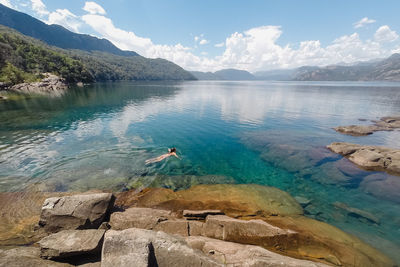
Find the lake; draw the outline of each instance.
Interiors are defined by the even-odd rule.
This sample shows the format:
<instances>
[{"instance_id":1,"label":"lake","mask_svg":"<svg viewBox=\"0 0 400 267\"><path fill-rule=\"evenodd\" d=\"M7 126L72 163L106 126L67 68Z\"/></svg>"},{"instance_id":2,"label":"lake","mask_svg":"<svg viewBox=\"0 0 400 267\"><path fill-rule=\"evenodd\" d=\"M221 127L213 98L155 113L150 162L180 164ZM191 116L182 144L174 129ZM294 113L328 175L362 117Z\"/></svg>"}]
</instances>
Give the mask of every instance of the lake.
<instances>
[{"instance_id":1,"label":"lake","mask_svg":"<svg viewBox=\"0 0 400 267\"><path fill-rule=\"evenodd\" d=\"M300 199L305 199L305 215L329 223L357 236L400 262L400 177L360 170L343 158L328 151L325 146L333 142L340 141L400 148L400 131L379 132L363 137L345 136L331 129L339 125L366 124L381 117L400 114L400 83L356 82L266 82L194 81L190 82L131 82L97 83L83 88L74 88L62 97L14 97L0 102L0 192L8 192L35 189L55 191L84 191L92 189L103 189L116 191L155 186L181 190L195 184L232 183L253 183L277 187ZM174 158L146 166L145 160L166 153L168 147L176 147L181 160ZM352 214L342 208L343 204L368 213L378 220Z\"/></svg>"}]
</instances>

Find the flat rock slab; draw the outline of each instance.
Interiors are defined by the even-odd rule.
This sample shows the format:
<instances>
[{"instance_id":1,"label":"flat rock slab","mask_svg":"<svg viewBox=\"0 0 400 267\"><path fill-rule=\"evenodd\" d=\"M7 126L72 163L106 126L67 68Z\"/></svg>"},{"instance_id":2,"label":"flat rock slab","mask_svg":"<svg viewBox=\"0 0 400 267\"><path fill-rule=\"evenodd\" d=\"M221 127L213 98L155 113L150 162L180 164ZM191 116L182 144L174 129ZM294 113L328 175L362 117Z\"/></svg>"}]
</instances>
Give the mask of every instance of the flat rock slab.
<instances>
[{"instance_id":1,"label":"flat rock slab","mask_svg":"<svg viewBox=\"0 0 400 267\"><path fill-rule=\"evenodd\" d=\"M251 244L263 246L271 246L280 244L282 241L286 243L295 238L297 233L293 231L279 228L259 219L255 220L241 220L222 215L216 215L214 216L208 216L203 227L202 235L208 237L228 241L247 244Z\"/></svg>"},{"instance_id":2,"label":"flat rock slab","mask_svg":"<svg viewBox=\"0 0 400 267\"><path fill-rule=\"evenodd\" d=\"M39 248L35 247L19 247L14 249L4 250L0 250L0 267L19 267L23 266L36 267L72 267L72 265L65 263L61 263L43 259L39 258L40 252Z\"/></svg>"},{"instance_id":3,"label":"flat rock slab","mask_svg":"<svg viewBox=\"0 0 400 267\"><path fill-rule=\"evenodd\" d=\"M230 266L276 266L305 267L330 266L326 264L292 258L278 254L257 246L249 245L245 245L204 237L195 236L186 238L187 243L193 248L198 249L202 251L211 258L220 263Z\"/></svg>"},{"instance_id":4,"label":"flat rock slab","mask_svg":"<svg viewBox=\"0 0 400 267\"><path fill-rule=\"evenodd\" d=\"M188 246L184 239L169 235L165 233L135 228L131 228L121 231L110 230L106 232L102 252L102 259L101 266L106 267L133 266L137 267L148 266L157 266L162 267L179 266L224 266L209 258L199 251L195 250Z\"/></svg>"},{"instance_id":5,"label":"flat rock slab","mask_svg":"<svg viewBox=\"0 0 400 267\"><path fill-rule=\"evenodd\" d=\"M326 146L334 152L342 155L349 159L350 161L363 168L369 170L385 171L392 174L400 176L400 150L377 146L367 146L355 144L341 142L337 142Z\"/></svg>"},{"instance_id":6,"label":"flat rock slab","mask_svg":"<svg viewBox=\"0 0 400 267\"><path fill-rule=\"evenodd\" d=\"M168 220L171 216L171 211L157 209L147 208L141 208L133 207L126 210L122 212L115 212L111 214L110 221L110 225L112 229L117 230L121 230L131 228L139 228L151 230L160 222Z\"/></svg>"},{"instance_id":7,"label":"flat rock slab","mask_svg":"<svg viewBox=\"0 0 400 267\"><path fill-rule=\"evenodd\" d=\"M337 132L344 134L355 136L363 136L372 134L377 131L392 131L392 130L400 128L400 117L383 117L378 121L374 121L374 125L357 125L341 126L334 128Z\"/></svg>"},{"instance_id":8,"label":"flat rock slab","mask_svg":"<svg viewBox=\"0 0 400 267\"><path fill-rule=\"evenodd\" d=\"M56 232L61 230L78 229L95 229L99 227L113 206L115 198L111 193L99 193L95 194L89 194L60 197L54 197L46 199L42 207L39 224L46 232Z\"/></svg>"},{"instance_id":9,"label":"flat rock slab","mask_svg":"<svg viewBox=\"0 0 400 267\"><path fill-rule=\"evenodd\" d=\"M205 219L208 215L225 215L223 214L225 213L220 210L184 210L183 212L183 216L187 218L189 220L201 220Z\"/></svg>"},{"instance_id":10,"label":"flat rock slab","mask_svg":"<svg viewBox=\"0 0 400 267\"><path fill-rule=\"evenodd\" d=\"M42 258L49 259L66 258L79 255L100 253L105 230L100 230L91 229L87 230L64 230L54 234L48 236L39 241L41 251L40 255Z\"/></svg>"}]
</instances>

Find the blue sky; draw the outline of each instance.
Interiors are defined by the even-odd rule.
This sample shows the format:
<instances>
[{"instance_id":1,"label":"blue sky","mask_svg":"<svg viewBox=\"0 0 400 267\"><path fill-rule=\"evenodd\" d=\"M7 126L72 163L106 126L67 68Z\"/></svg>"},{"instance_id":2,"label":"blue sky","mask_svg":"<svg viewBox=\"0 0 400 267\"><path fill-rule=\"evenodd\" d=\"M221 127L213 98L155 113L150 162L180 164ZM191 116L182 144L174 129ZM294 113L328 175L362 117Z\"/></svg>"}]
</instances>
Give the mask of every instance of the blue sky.
<instances>
[{"instance_id":1,"label":"blue sky","mask_svg":"<svg viewBox=\"0 0 400 267\"><path fill-rule=\"evenodd\" d=\"M133 50L147 57L159 57L168 59L190 70L214 71L223 68L237 68L252 71L297 67L304 65L326 65L340 63L348 63L386 57L395 52L400 52L400 21L397 16L400 9L400 1L364 1L292 0L260 1L218 0L186 1L182 0L156 1L149 0L135 1L122 0L104 1L91 1L71 0L67 1L33 0L0 0L4 4L33 16L47 23L60 24L73 31L106 38L122 49Z\"/></svg>"}]
</instances>

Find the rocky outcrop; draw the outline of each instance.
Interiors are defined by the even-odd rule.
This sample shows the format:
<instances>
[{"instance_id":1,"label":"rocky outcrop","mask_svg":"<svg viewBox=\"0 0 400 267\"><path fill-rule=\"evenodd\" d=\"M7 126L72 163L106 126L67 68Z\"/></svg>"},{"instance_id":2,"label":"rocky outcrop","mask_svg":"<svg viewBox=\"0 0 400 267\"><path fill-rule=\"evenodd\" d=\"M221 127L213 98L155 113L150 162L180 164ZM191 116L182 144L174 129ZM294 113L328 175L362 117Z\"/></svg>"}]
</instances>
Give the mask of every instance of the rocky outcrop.
<instances>
[{"instance_id":1,"label":"rocky outcrop","mask_svg":"<svg viewBox=\"0 0 400 267\"><path fill-rule=\"evenodd\" d=\"M65 263L61 263L43 259L39 258L40 249L36 247L19 247L14 249L4 250L0 250L0 267L19 267L23 266L36 267L72 267L72 265Z\"/></svg>"},{"instance_id":2,"label":"rocky outcrop","mask_svg":"<svg viewBox=\"0 0 400 267\"><path fill-rule=\"evenodd\" d=\"M203 220L209 215L224 215L224 213L220 210L184 210L183 213L183 217L184 217L189 220Z\"/></svg>"},{"instance_id":3,"label":"rocky outcrop","mask_svg":"<svg viewBox=\"0 0 400 267\"><path fill-rule=\"evenodd\" d=\"M342 155L349 159L350 161L363 168L368 170L372 170L385 171L392 174L400 175L400 150L392 149L384 147L376 146L367 146L355 144L341 142L337 142L326 146L334 152Z\"/></svg>"},{"instance_id":4,"label":"rocky outcrop","mask_svg":"<svg viewBox=\"0 0 400 267\"><path fill-rule=\"evenodd\" d=\"M355 136L360 136L369 135L377 131L392 131L392 130L400 128L400 117L382 117L380 121L376 121L375 120L373 125L357 125L341 126L334 128L337 132L344 134Z\"/></svg>"},{"instance_id":5,"label":"rocky outcrop","mask_svg":"<svg viewBox=\"0 0 400 267\"><path fill-rule=\"evenodd\" d=\"M194 236L186 237L186 243L193 248L201 250L204 253L217 262L226 266L246 266L250 267L254 266L294 266L298 267L319 266L329 266L325 264L292 258L288 257L272 252L260 247L251 245L244 245L236 243L223 241L205 237Z\"/></svg>"},{"instance_id":6,"label":"rocky outcrop","mask_svg":"<svg viewBox=\"0 0 400 267\"><path fill-rule=\"evenodd\" d=\"M195 250L188 246L182 238L175 237L162 232L156 232L148 230L133 228L120 231L110 230L106 232L102 252L102 267L135 266L157 266L161 267L164 266L168 267L172 266L222 266L199 251Z\"/></svg>"},{"instance_id":7,"label":"rocky outcrop","mask_svg":"<svg viewBox=\"0 0 400 267\"><path fill-rule=\"evenodd\" d=\"M113 206L115 198L111 193L100 193L96 194L89 194L59 197L54 197L46 199L42 207L39 223L39 226L47 232L56 232L61 230L74 229L93 229L98 228L110 211Z\"/></svg>"},{"instance_id":8,"label":"rocky outcrop","mask_svg":"<svg viewBox=\"0 0 400 267\"><path fill-rule=\"evenodd\" d=\"M42 94L58 96L64 94L68 87L64 79L50 73L43 73L44 77L41 81L37 82L29 83L23 83L12 86L7 89L8 90L20 93L31 94Z\"/></svg>"},{"instance_id":9,"label":"rocky outcrop","mask_svg":"<svg viewBox=\"0 0 400 267\"><path fill-rule=\"evenodd\" d=\"M106 230L100 230L90 229L88 230L64 230L54 234L49 235L38 242L40 246L40 257L47 259L55 259L66 258L79 255L95 254L100 253L102 247L103 237Z\"/></svg>"},{"instance_id":10,"label":"rocky outcrop","mask_svg":"<svg viewBox=\"0 0 400 267\"><path fill-rule=\"evenodd\" d=\"M299 215L296 210L281 203L288 203L286 198L276 192L270 195L264 194L264 198L270 198L265 204L256 202L258 192L265 192L257 186L250 185L244 190L238 190L236 185L223 185L219 186L211 185L209 186L195 186L188 190L174 192L168 189L150 188L138 193L134 191L123 192L118 194L116 204L123 206L142 206L168 210L172 210L171 217L164 221L158 222L153 229L181 235L186 237L199 236L216 238L225 241L232 241L236 243L258 245L269 250L292 257L322 262L335 265L350 266L394 266L393 262L383 254L355 237L346 233L335 227L322 222ZM228 216L214 215L207 215L205 222L201 220L189 220L179 217L182 211L188 209L197 210L202 213L201 209L219 209ZM271 207L267 204L274 198L275 216L271 216ZM210 192L204 189L210 186ZM305 208L309 208L313 204L308 204ZM280 203L283 211L278 209ZM296 201L295 207L300 206ZM288 213L290 209L292 214Z\"/></svg>"}]
</instances>

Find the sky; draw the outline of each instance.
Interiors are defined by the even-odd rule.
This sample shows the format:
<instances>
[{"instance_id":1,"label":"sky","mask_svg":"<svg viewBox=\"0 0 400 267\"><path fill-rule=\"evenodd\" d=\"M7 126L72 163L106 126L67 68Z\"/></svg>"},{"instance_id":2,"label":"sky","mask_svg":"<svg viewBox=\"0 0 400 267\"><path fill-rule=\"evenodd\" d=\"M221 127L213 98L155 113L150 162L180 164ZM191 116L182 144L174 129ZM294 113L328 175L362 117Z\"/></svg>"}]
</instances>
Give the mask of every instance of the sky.
<instances>
[{"instance_id":1,"label":"sky","mask_svg":"<svg viewBox=\"0 0 400 267\"><path fill-rule=\"evenodd\" d=\"M164 58L177 64L188 70L213 71L228 68L244 69L251 72L278 69L294 68L306 65L311 66L324 66L334 64L347 64L387 57L394 53L400 52L400 22L398 15L400 8L400 1L396 0L345 0L249 0L204 0L200 1L176 0L98 0L94 1L76 0L0 0L2 4L28 14L49 24L59 24L74 32L88 34L101 38L105 38L121 49L134 51L145 57L154 58Z\"/></svg>"}]
</instances>

